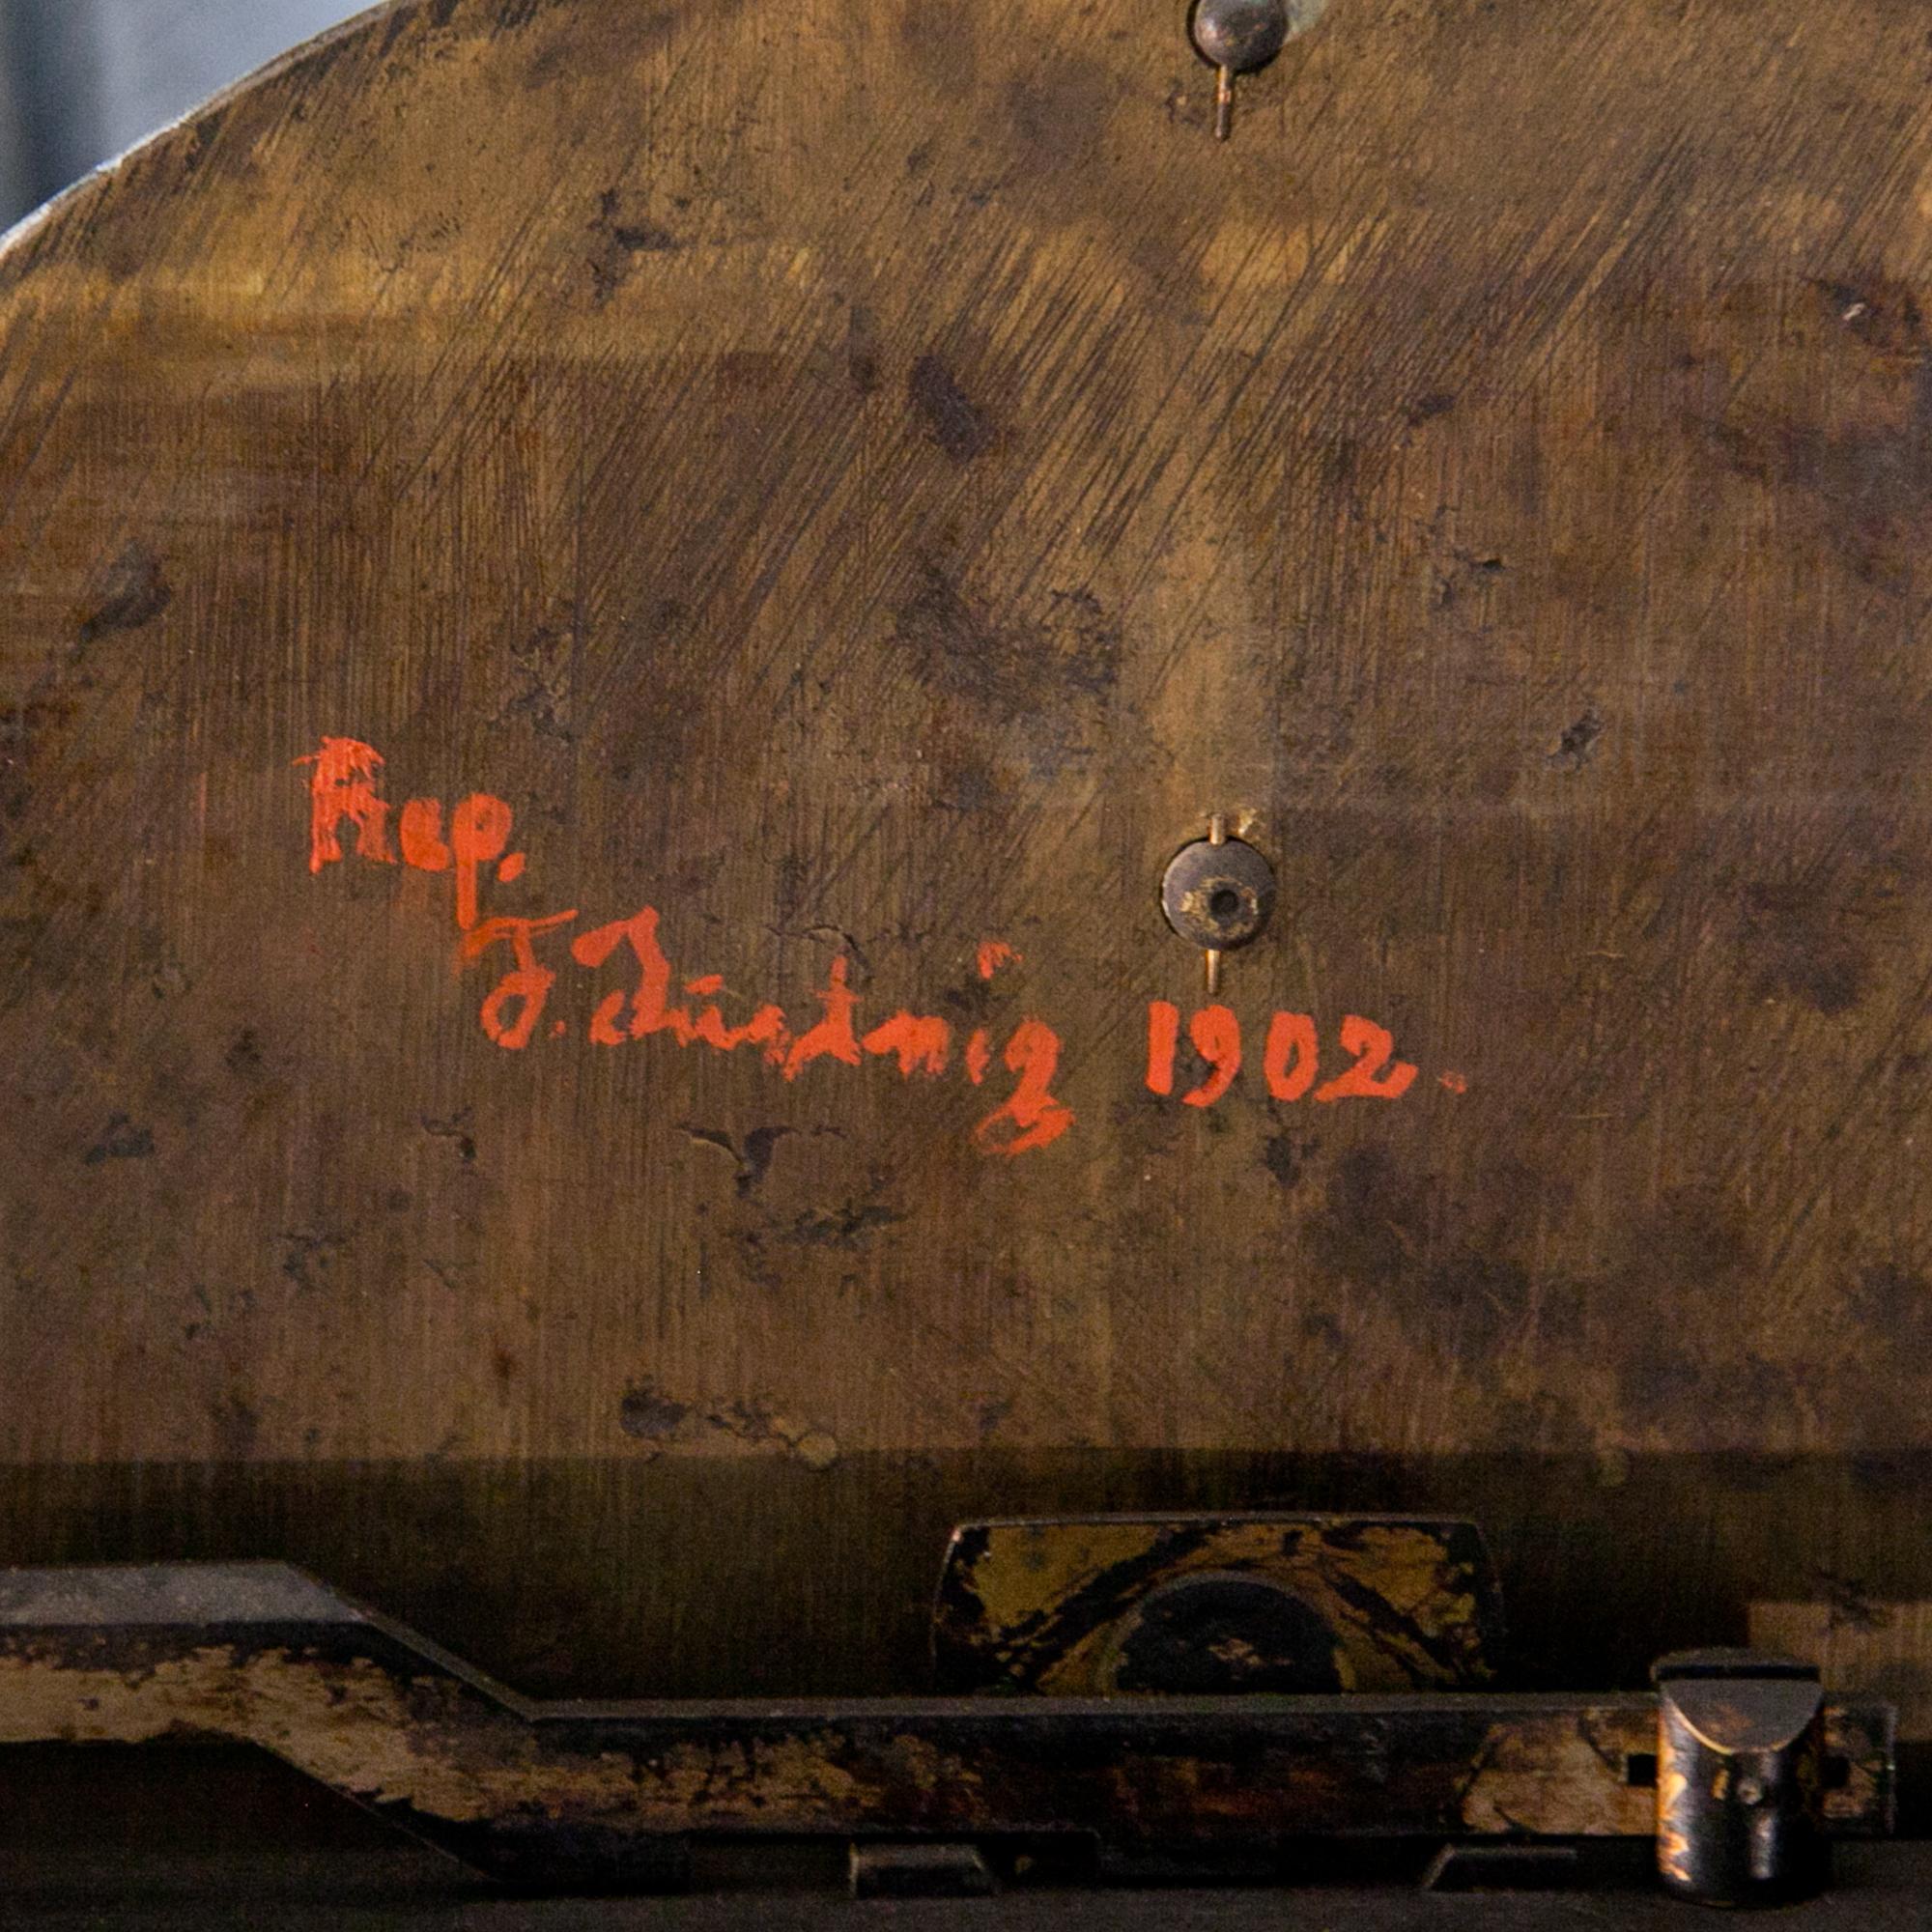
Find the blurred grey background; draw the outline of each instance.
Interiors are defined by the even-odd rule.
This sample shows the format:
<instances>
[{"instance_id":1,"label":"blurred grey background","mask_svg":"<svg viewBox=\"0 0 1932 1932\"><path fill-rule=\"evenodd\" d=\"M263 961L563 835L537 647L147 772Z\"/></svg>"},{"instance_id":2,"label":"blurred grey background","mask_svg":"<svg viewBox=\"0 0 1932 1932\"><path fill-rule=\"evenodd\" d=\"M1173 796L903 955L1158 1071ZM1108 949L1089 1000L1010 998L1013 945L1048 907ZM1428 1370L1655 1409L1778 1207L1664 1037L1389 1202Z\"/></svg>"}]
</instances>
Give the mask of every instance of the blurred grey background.
<instances>
[{"instance_id":1,"label":"blurred grey background","mask_svg":"<svg viewBox=\"0 0 1932 1932\"><path fill-rule=\"evenodd\" d=\"M291 46L363 8L369 0L0 0L0 229L90 170Z\"/></svg>"}]
</instances>

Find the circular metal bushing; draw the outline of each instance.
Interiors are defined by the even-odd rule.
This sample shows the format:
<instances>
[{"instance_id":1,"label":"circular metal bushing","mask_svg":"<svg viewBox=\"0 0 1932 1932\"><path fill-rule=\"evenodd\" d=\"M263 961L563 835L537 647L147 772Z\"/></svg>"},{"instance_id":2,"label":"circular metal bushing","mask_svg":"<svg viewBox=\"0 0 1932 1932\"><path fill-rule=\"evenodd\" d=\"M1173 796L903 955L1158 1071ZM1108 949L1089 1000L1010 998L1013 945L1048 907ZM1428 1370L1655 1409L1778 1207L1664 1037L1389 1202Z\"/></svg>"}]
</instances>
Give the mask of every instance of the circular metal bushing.
<instances>
[{"instance_id":1,"label":"circular metal bushing","mask_svg":"<svg viewBox=\"0 0 1932 1932\"><path fill-rule=\"evenodd\" d=\"M1237 74L1256 71L1277 56L1289 36L1292 23L1288 0L1199 0L1192 25L1193 41L1204 58L1216 67Z\"/></svg>"},{"instance_id":2,"label":"circular metal bushing","mask_svg":"<svg viewBox=\"0 0 1932 1932\"><path fill-rule=\"evenodd\" d=\"M1205 950L1233 951L1256 939L1268 923L1276 898L1274 869L1257 848L1239 839L1230 838L1218 843L1204 838L1182 848L1171 862L1162 880L1161 907L1176 933Z\"/></svg>"},{"instance_id":3,"label":"circular metal bushing","mask_svg":"<svg viewBox=\"0 0 1932 1932\"><path fill-rule=\"evenodd\" d=\"M1113 1628L1096 1668L1105 1694L1135 1692L1179 1695L1233 1694L1314 1694L1348 1690L1338 1634L1315 1607L1272 1579L1252 1574L1208 1572L1178 1577L1149 1592Z\"/></svg>"}]
</instances>

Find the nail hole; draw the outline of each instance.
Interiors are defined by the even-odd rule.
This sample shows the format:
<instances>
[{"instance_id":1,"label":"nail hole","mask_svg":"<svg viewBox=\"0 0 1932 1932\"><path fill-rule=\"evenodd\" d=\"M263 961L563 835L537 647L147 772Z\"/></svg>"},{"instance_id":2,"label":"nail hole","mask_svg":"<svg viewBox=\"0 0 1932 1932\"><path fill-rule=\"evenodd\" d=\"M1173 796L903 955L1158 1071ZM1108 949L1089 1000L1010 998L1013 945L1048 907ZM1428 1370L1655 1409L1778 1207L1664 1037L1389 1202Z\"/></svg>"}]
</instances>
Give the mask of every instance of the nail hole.
<instances>
[{"instance_id":1,"label":"nail hole","mask_svg":"<svg viewBox=\"0 0 1932 1932\"><path fill-rule=\"evenodd\" d=\"M1222 920L1233 919L1241 909L1240 895L1233 888L1221 887L1212 892L1209 901L1209 910L1213 917Z\"/></svg>"},{"instance_id":2,"label":"nail hole","mask_svg":"<svg viewBox=\"0 0 1932 1932\"><path fill-rule=\"evenodd\" d=\"M1852 1765L1850 1760L1842 1756L1831 1755L1823 1760L1821 1780L1824 1790L1841 1790L1846 1788L1851 1781Z\"/></svg>"},{"instance_id":3,"label":"nail hole","mask_svg":"<svg viewBox=\"0 0 1932 1932\"><path fill-rule=\"evenodd\" d=\"M1627 1755L1625 1765L1625 1781L1627 1786L1634 1788L1656 1788L1658 1775L1658 1758L1654 1752L1634 1752Z\"/></svg>"}]
</instances>

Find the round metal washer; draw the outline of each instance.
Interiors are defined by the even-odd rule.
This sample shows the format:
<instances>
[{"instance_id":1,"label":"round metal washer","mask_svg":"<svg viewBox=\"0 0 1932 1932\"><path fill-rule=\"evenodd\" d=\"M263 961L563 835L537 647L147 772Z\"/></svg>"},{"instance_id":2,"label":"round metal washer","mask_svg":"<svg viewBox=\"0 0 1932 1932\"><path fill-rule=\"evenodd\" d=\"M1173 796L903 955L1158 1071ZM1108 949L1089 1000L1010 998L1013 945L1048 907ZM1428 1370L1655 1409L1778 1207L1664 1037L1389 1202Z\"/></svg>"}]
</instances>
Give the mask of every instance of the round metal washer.
<instances>
[{"instance_id":1,"label":"round metal washer","mask_svg":"<svg viewBox=\"0 0 1932 1932\"><path fill-rule=\"evenodd\" d=\"M1264 929L1273 910L1276 886L1272 867L1259 850L1239 838L1217 844L1203 838L1182 848L1170 863L1162 881L1161 899L1164 913L1175 932L1205 950L1230 951L1250 943Z\"/></svg>"}]
</instances>

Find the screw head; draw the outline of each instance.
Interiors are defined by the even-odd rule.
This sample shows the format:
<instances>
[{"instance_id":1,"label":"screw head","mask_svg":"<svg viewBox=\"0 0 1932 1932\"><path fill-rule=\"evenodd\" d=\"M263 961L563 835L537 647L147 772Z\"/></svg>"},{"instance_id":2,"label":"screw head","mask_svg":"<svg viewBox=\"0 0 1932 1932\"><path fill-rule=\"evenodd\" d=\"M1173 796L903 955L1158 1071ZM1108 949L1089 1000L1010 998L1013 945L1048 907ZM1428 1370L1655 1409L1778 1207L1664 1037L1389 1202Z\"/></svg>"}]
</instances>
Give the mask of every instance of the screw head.
<instances>
[{"instance_id":1,"label":"screw head","mask_svg":"<svg viewBox=\"0 0 1932 1932\"><path fill-rule=\"evenodd\" d=\"M1192 22L1192 36L1198 50L1210 64L1235 73L1246 73L1264 66L1279 53L1289 35L1292 22L1287 0L1198 0Z\"/></svg>"},{"instance_id":2,"label":"screw head","mask_svg":"<svg viewBox=\"0 0 1932 1932\"><path fill-rule=\"evenodd\" d=\"M1275 899L1275 877L1270 864L1254 846L1234 838L1217 844L1203 838L1183 847L1168 866L1161 887L1162 909L1177 934L1205 950L1232 951L1256 939L1269 922Z\"/></svg>"}]
</instances>

